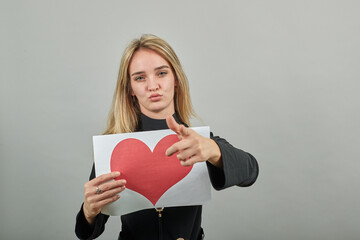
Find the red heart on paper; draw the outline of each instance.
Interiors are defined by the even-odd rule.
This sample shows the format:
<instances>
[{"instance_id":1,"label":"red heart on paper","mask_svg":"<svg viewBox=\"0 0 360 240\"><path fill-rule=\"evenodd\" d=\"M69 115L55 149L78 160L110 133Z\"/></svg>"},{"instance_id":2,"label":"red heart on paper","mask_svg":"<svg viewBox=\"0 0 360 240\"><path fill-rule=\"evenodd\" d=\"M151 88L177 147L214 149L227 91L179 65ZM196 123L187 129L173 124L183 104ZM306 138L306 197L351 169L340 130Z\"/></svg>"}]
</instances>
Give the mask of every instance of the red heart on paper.
<instances>
[{"instance_id":1,"label":"red heart on paper","mask_svg":"<svg viewBox=\"0 0 360 240\"><path fill-rule=\"evenodd\" d=\"M137 139L130 138L119 142L113 150L110 163L111 171L117 171L121 172L121 176L116 179L126 179L127 181L126 187L143 195L155 205L159 198L170 188L186 176L191 171L192 167L183 167L180 163L175 154L169 157L165 153L168 148L173 144L179 141L178 137L174 134L165 137L160 140L155 147L153 153L145 143Z\"/></svg>"}]
</instances>

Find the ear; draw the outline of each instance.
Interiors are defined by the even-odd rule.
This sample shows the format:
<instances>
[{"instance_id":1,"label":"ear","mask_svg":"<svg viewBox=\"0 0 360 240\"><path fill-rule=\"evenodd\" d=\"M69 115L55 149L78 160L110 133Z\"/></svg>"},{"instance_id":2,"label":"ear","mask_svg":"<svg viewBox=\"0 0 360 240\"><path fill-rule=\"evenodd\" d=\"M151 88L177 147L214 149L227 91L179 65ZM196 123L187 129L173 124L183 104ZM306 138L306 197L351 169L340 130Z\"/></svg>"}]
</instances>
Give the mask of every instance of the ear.
<instances>
[{"instance_id":1,"label":"ear","mask_svg":"<svg viewBox=\"0 0 360 240\"><path fill-rule=\"evenodd\" d=\"M174 84L175 88L178 86L178 81L176 77L175 80Z\"/></svg>"},{"instance_id":2,"label":"ear","mask_svg":"<svg viewBox=\"0 0 360 240\"><path fill-rule=\"evenodd\" d=\"M128 91L132 97L136 95L135 94L130 84L129 83L128 90Z\"/></svg>"}]
</instances>

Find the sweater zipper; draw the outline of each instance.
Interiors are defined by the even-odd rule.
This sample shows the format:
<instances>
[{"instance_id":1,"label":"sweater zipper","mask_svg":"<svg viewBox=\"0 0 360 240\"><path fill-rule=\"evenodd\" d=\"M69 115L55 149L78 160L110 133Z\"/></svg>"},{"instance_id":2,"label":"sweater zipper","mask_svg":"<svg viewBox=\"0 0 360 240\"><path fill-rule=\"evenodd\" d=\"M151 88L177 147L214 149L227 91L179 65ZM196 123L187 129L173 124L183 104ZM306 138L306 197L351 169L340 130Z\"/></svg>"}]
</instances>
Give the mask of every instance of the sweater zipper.
<instances>
[{"instance_id":1,"label":"sweater zipper","mask_svg":"<svg viewBox=\"0 0 360 240\"><path fill-rule=\"evenodd\" d=\"M159 240L163 240L163 236L162 223L162 212L164 208L155 208L156 212L157 210L158 216L159 232Z\"/></svg>"}]
</instances>

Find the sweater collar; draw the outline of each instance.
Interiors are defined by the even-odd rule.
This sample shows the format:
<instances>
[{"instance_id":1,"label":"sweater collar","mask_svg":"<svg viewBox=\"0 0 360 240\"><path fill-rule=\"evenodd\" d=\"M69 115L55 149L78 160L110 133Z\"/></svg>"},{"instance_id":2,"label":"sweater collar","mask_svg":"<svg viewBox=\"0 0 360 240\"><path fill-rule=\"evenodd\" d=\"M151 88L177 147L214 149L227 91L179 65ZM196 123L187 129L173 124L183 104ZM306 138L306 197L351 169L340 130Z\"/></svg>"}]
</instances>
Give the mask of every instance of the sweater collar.
<instances>
[{"instance_id":1,"label":"sweater collar","mask_svg":"<svg viewBox=\"0 0 360 240\"><path fill-rule=\"evenodd\" d=\"M138 130L141 131L146 131L157 130L168 129L167 122L166 124L166 119L154 119L147 116L142 113L140 115L140 120ZM177 123L181 124L181 123L178 118L176 113L174 113L173 116Z\"/></svg>"}]
</instances>

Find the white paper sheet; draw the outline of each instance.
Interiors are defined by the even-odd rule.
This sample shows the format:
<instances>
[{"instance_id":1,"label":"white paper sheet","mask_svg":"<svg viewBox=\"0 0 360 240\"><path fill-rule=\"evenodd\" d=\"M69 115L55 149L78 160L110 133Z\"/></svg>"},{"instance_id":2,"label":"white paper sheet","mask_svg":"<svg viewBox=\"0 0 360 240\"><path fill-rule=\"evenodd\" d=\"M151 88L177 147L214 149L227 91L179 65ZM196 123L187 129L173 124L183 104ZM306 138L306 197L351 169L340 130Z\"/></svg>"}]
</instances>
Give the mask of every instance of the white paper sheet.
<instances>
[{"instance_id":1,"label":"white paper sheet","mask_svg":"<svg viewBox=\"0 0 360 240\"><path fill-rule=\"evenodd\" d=\"M173 130L159 130L153 131L95 136L93 136L95 168L96 176L111 172L111 168L123 168L117 170L128 176L126 188L120 195L120 199L110 204L103 208L102 212L109 215L120 215L148 208L193 205L201 205L211 200L211 187L207 168L205 162L197 163L190 167L181 167L179 160L174 166L174 159L167 159L162 157L167 149L166 140L174 139ZM209 127L197 127L192 129L204 137L209 137L210 133ZM177 173L182 179L176 180ZM168 171L174 173L166 176ZM157 192L155 196L150 194ZM133 179L129 184L129 179ZM140 176L135 174L141 173Z\"/></svg>"}]
</instances>

